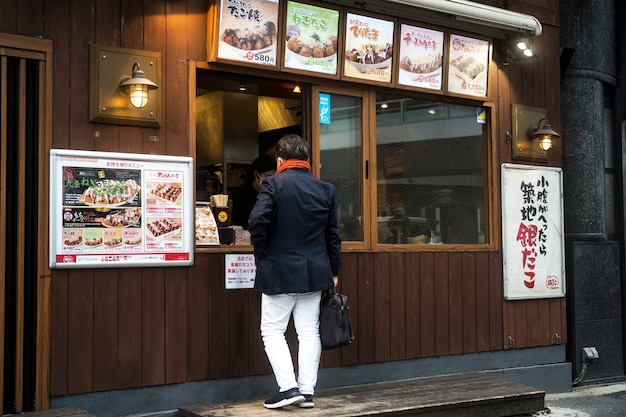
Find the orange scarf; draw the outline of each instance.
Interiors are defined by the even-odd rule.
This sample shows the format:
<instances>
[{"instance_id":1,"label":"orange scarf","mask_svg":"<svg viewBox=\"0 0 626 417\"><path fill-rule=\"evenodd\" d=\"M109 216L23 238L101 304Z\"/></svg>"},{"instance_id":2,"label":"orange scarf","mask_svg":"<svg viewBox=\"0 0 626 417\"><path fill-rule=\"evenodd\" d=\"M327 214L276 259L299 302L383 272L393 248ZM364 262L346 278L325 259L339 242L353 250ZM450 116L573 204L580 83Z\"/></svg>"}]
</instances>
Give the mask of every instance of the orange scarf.
<instances>
[{"instance_id":1,"label":"orange scarf","mask_svg":"<svg viewBox=\"0 0 626 417\"><path fill-rule=\"evenodd\" d=\"M295 169L299 168L302 169L311 170L311 166L309 162L305 160L294 159L291 159L284 161L280 166L276 172L276 174L278 174L283 171L289 169Z\"/></svg>"}]
</instances>

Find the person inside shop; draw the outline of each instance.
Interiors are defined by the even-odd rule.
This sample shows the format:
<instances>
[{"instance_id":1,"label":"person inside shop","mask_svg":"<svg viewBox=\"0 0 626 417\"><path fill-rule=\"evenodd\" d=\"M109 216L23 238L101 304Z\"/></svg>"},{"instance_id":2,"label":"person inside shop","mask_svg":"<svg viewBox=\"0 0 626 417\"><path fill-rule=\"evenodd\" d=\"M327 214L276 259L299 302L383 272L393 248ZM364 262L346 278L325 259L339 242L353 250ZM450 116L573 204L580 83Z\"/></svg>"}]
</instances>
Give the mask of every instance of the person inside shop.
<instances>
[{"instance_id":1,"label":"person inside shop","mask_svg":"<svg viewBox=\"0 0 626 417\"><path fill-rule=\"evenodd\" d=\"M310 145L298 135L289 134L280 139L276 147L277 173L263 181L257 200L249 218L249 227L256 263L256 275L254 289L261 293L261 337L279 389L277 394L263 403L266 408L274 409L297 403L300 408L314 408L313 399L322 349L319 331L319 316L322 291L337 287L341 264L341 239L339 226L336 191L332 184L324 182L312 174L309 160L310 154ZM298 375L296 379L292 357L285 335L291 316L298 338Z\"/></svg>"},{"instance_id":2,"label":"person inside shop","mask_svg":"<svg viewBox=\"0 0 626 417\"><path fill-rule=\"evenodd\" d=\"M244 229L248 229L248 220L253 207L256 201L259 190L262 182L276 172L276 163L275 159L268 155L261 155L255 159L245 173L244 178L244 183L240 186L233 189L231 196L233 202L232 221L233 224L242 226Z\"/></svg>"}]
</instances>

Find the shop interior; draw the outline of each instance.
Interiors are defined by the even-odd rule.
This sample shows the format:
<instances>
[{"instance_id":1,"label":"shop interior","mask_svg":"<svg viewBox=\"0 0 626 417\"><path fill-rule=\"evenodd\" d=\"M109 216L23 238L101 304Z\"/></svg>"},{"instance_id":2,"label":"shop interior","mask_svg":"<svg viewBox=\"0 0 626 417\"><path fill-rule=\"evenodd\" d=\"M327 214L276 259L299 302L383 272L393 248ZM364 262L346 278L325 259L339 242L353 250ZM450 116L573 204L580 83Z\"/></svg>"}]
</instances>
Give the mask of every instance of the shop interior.
<instances>
[{"instance_id":1,"label":"shop interior","mask_svg":"<svg viewBox=\"0 0 626 417\"><path fill-rule=\"evenodd\" d=\"M197 74L196 109L196 201L207 201L215 194L231 195L233 190L243 184L246 173L255 159L262 155L274 156L274 148L279 139L287 133L302 134L302 113L303 93L294 92L295 82L271 79L213 71L199 70Z\"/></svg>"}]
</instances>

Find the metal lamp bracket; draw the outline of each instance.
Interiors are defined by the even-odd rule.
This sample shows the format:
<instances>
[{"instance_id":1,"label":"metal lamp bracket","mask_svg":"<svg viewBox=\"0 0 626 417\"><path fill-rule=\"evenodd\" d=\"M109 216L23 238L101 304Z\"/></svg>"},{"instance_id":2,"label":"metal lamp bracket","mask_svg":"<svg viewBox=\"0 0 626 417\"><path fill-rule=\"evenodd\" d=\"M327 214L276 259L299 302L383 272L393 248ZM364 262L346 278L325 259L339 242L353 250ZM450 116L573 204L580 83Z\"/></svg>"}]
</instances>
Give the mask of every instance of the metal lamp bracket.
<instances>
[{"instance_id":1,"label":"metal lamp bracket","mask_svg":"<svg viewBox=\"0 0 626 417\"><path fill-rule=\"evenodd\" d=\"M529 128L536 127L538 122L546 113L546 109L512 104L511 107L512 129L511 141L512 157L514 159L536 161L547 161L547 152L543 150L539 147L539 141L530 138L528 134Z\"/></svg>"}]
</instances>

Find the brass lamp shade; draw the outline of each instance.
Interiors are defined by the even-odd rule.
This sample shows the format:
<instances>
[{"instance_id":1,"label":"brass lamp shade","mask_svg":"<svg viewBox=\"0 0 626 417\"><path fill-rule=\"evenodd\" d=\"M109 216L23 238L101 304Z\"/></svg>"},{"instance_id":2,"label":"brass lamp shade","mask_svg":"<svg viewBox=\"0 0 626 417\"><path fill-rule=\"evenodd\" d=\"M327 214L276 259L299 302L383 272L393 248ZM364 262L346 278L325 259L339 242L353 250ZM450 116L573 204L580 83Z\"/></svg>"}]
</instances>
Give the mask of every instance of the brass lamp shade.
<instances>
[{"instance_id":1,"label":"brass lamp shade","mask_svg":"<svg viewBox=\"0 0 626 417\"><path fill-rule=\"evenodd\" d=\"M132 72L132 77L120 83L120 87L128 91L131 104L136 108L143 108L148 104L149 98L148 91L159 88L156 84L147 78L146 78L144 73L141 69L139 63L133 63Z\"/></svg>"}]
</instances>

